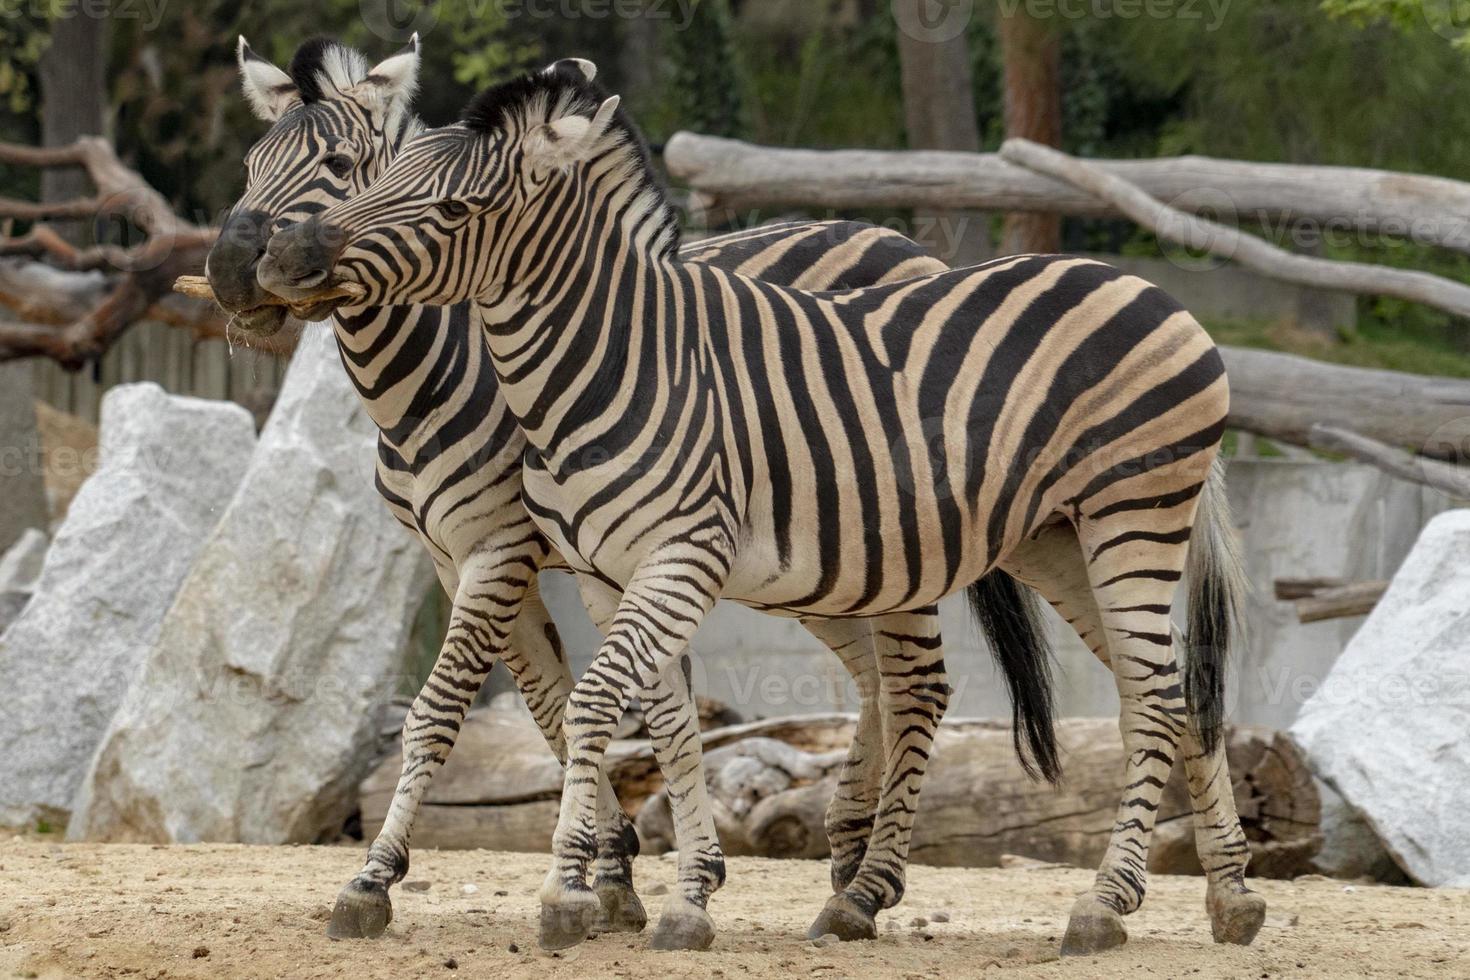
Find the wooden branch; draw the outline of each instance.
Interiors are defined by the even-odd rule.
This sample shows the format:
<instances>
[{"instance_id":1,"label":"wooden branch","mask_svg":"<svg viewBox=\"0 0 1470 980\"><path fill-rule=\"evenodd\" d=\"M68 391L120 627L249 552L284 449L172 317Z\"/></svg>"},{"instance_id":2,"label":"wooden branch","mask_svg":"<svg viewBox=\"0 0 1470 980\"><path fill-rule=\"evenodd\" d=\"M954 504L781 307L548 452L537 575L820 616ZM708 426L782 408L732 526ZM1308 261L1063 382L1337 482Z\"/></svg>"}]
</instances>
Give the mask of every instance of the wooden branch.
<instances>
[{"instance_id":1,"label":"wooden branch","mask_svg":"<svg viewBox=\"0 0 1470 980\"><path fill-rule=\"evenodd\" d=\"M268 293L263 305L274 305L286 307L299 315L310 307L336 299L359 299L366 295L366 288L357 283L344 281L319 291L304 299L287 300ZM173 289L182 295L215 302L215 295L206 276L180 276L174 281Z\"/></svg>"},{"instance_id":2,"label":"wooden branch","mask_svg":"<svg viewBox=\"0 0 1470 980\"><path fill-rule=\"evenodd\" d=\"M1276 579L1274 583L1274 597L1279 601L1292 601L1313 596L1326 590L1333 589L1352 584L1347 579L1330 577L1319 578L1284 578Z\"/></svg>"},{"instance_id":3,"label":"wooden branch","mask_svg":"<svg viewBox=\"0 0 1470 980\"><path fill-rule=\"evenodd\" d=\"M1266 277L1305 286L1364 295L1390 296L1427 305L1461 316L1470 316L1470 286L1430 273L1361 263L1329 260L1290 252L1237 228L1171 208L1124 179L1060 151L1025 140L1007 140L1000 151L1005 160L1086 191L1160 237L1197 251L1234 261Z\"/></svg>"},{"instance_id":4,"label":"wooden branch","mask_svg":"<svg viewBox=\"0 0 1470 980\"><path fill-rule=\"evenodd\" d=\"M123 214L152 236L176 233L197 227L177 217L166 199L118 159L111 145L99 136L81 137L69 146L43 148L0 142L0 163L43 168L78 166L87 172L98 192L93 202L97 207L82 216L100 213ZM33 205L44 209L52 205Z\"/></svg>"},{"instance_id":5,"label":"wooden branch","mask_svg":"<svg viewBox=\"0 0 1470 980\"><path fill-rule=\"evenodd\" d=\"M767 147L680 131L667 142L663 157L671 175L691 185L694 207L742 212L805 209L920 208L940 210L1036 211L1095 217L1117 217L1118 210L1087 192L1010 163L998 155L935 151L805 150ZM1435 177L1359 168L1257 163L1189 156L1143 160L1098 160L1092 164L1137 186L1154 198L1181 207L1229 210L1244 222L1257 221L1277 227L1305 222L1324 228L1406 237L1420 243L1470 252L1470 183Z\"/></svg>"},{"instance_id":6,"label":"wooden branch","mask_svg":"<svg viewBox=\"0 0 1470 980\"><path fill-rule=\"evenodd\" d=\"M1294 604L1299 622L1306 623L1369 614L1389 587L1388 581L1369 581L1322 589L1310 596L1302 598Z\"/></svg>"},{"instance_id":7,"label":"wooden branch","mask_svg":"<svg viewBox=\"0 0 1470 980\"><path fill-rule=\"evenodd\" d=\"M1415 455L1344 428L1321 424L1312 426L1310 437L1311 446L1320 450L1339 453L1374 465L1399 478L1427 485L1459 500L1470 501L1470 469Z\"/></svg>"}]
</instances>

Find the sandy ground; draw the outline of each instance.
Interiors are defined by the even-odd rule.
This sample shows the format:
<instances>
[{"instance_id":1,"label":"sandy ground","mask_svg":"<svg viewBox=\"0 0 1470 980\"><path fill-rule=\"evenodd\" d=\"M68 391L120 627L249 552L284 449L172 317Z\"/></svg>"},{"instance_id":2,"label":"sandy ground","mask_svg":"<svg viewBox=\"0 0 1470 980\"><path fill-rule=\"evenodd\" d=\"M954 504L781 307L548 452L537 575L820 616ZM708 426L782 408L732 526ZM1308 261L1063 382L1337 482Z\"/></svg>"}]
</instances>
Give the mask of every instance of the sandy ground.
<instances>
[{"instance_id":1,"label":"sandy ground","mask_svg":"<svg viewBox=\"0 0 1470 980\"><path fill-rule=\"evenodd\" d=\"M711 905L721 935L706 953L653 953L645 948L647 935L598 938L554 957L536 951L536 890L546 866L544 856L487 852L417 852L408 880L423 891L394 888L395 920L381 941L332 942L323 933L335 891L358 867L358 849L319 847L65 845L18 837L0 845L0 977L503 977L934 977L951 978L998 974L1022 977L1470 977L1470 893L1354 886L1323 879L1258 884L1272 905L1266 925L1251 948L1216 947L1210 940L1200 879L1156 878L1144 909L1130 918L1130 943L1104 956L1058 961L1056 951L1072 896L1087 886L1092 872L1072 869L984 870L913 868L906 901L881 917L879 941L820 948L802 938L827 891L825 864L733 858L727 884ZM646 894L672 882L675 865L664 858L639 861L639 889ZM655 914L663 899L648 895L646 902Z\"/></svg>"}]
</instances>

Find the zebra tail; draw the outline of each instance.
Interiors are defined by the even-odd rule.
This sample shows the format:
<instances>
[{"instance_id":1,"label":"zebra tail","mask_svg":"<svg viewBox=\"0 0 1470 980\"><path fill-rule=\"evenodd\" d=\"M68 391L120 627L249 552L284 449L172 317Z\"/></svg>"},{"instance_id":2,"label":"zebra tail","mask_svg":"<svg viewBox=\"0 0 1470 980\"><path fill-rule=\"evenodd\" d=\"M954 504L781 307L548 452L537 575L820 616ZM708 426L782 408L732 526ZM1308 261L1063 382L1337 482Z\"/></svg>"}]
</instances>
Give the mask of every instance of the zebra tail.
<instances>
[{"instance_id":1,"label":"zebra tail","mask_svg":"<svg viewBox=\"0 0 1470 980\"><path fill-rule=\"evenodd\" d=\"M1205 753L1215 752L1222 736L1227 672L1231 646L1242 641L1244 630L1244 604L1250 590L1226 495L1223 463L1217 458L1203 488L1189 547L1188 563L1189 593L1184 680L1187 707Z\"/></svg>"},{"instance_id":2,"label":"zebra tail","mask_svg":"<svg viewBox=\"0 0 1470 980\"><path fill-rule=\"evenodd\" d=\"M966 588L970 605L1008 687L1012 707L1014 743L1023 768L1030 777L1056 784L1062 778L1055 732L1050 646L1036 593L997 568Z\"/></svg>"}]
</instances>

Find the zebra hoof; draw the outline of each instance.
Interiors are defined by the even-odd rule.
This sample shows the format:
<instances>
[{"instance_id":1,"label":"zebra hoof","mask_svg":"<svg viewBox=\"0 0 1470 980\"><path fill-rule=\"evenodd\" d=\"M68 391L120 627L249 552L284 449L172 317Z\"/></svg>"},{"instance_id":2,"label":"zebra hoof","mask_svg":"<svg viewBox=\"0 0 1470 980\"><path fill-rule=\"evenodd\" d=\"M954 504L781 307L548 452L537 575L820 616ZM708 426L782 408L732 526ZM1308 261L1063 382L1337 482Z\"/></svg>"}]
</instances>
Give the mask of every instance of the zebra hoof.
<instances>
[{"instance_id":1,"label":"zebra hoof","mask_svg":"<svg viewBox=\"0 0 1470 980\"><path fill-rule=\"evenodd\" d=\"M1221 944L1248 945L1255 939L1265 921L1266 903L1262 895L1244 889L1217 893L1212 889L1207 896L1207 909L1209 913L1214 941Z\"/></svg>"},{"instance_id":2,"label":"zebra hoof","mask_svg":"<svg viewBox=\"0 0 1470 980\"><path fill-rule=\"evenodd\" d=\"M543 904L540 912L539 935L539 945L548 952L577 946L589 936L602 911L602 907L596 896L589 891L568 893L556 904Z\"/></svg>"},{"instance_id":3,"label":"zebra hoof","mask_svg":"<svg viewBox=\"0 0 1470 980\"><path fill-rule=\"evenodd\" d=\"M705 910L686 902L681 902L666 908L661 915L649 945L655 951L701 951L709 949L715 939L715 927L712 919Z\"/></svg>"},{"instance_id":4,"label":"zebra hoof","mask_svg":"<svg viewBox=\"0 0 1470 980\"><path fill-rule=\"evenodd\" d=\"M346 939L378 938L383 935L393 916L392 907L386 886L376 882L363 883L355 879L345 886L339 894L327 930L328 937L335 940Z\"/></svg>"},{"instance_id":5,"label":"zebra hoof","mask_svg":"<svg viewBox=\"0 0 1470 980\"><path fill-rule=\"evenodd\" d=\"M1089 894L1081 897L1074 906L1060 952L1063 957L1070 956L1093 955L1121 946L1127 941L1127 933L1121 915Z\"/></svg>"},{"instance_id":6,"label":"zebra hoof","mask_svg":"<svg viewBox=\"0 0 1470 980\"><path fill-rule=\"evenodd\" d=\"M593 928L594 933L640 933L647 925L647 914L641 901L631 886L624 882L599 884L593 888L600 904L600 910Z\"/></svg>"},{"instance_id":7,"label":"zebra hoof","mask_svg":"<svg viewBox=\"0 0 1470 980\"><path fill-rule=\"evenodd\" d=\"M875 918L866 912L855 902L845 894L836 894L829 900L807 933L809 939L818 939L827 934L834 934L842 941L873 940L877 935Z\"/></svg>"}]
</instances>

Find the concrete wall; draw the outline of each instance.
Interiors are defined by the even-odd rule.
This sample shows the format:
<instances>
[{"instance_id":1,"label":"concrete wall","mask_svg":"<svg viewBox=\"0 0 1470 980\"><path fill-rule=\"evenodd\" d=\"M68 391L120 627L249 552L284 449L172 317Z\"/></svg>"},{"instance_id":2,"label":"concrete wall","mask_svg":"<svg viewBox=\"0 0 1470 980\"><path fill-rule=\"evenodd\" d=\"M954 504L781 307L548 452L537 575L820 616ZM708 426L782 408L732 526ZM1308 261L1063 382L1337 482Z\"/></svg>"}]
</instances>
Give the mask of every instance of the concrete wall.
<instances>
[{"instance_id":1,"label":"concrete wall","mask_svg":"<svg viewBox=\"0 0 1470 980\"><path fill-rule=\"evenodd\" d=\"M1240 722L1286 727L1356 629L1358 618L1300 626L1290 605L1272 599L1272 581L1278 577L1337 576L1351 578L1391 577L1428 519L1449 506L1448 501L1420 487L1393 479L1368 466L1280 460L1237 460L1229 468L1230 495L1245 542L1249 573L1256 590L1250 604L1251 635L1248 652L1233 666L1232 718ZM793 622L760 614L730 603L721 603L694 639L696 691L728 703L749 718L855 708L856 700L837 660ZM951 683L956 691L950 712L953 717L1009 717L1008 702L961 597L951 597L941 607ZM1062 714L1076 716L1113 716L1118 710L1112 679L1065 624L1048 612L1057 654L1057 683ZM595 652L599 638L582 608L571 578L559 573L541 577L546 599L562 633L576 672L581 673Z\"/></svg>"}]
</instances>

